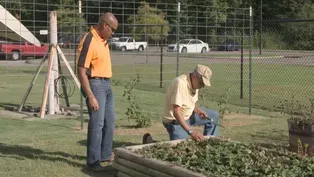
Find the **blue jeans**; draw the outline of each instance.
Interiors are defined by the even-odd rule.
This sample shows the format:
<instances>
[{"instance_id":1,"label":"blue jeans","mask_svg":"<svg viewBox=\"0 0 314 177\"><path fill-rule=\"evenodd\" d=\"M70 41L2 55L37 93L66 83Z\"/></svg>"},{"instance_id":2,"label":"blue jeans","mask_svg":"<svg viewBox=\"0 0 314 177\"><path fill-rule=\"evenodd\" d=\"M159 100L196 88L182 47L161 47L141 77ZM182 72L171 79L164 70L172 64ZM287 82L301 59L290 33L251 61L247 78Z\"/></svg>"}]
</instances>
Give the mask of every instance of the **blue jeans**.
<instances>
[{"instance_id":1,"label":"blue jeans","mask_svg":"<svg viewBox=\"0 0 314 177\"><path fill-rule=\"evenodd\" d=\"M111 81L102 79L90 79L90 85L91 89L98 102L99 106L98 111L92 111L88 103L88 99L86 99L86 103L88 108L89 117L90 117L88 125L87 142L87 164L91 165L111 158L112 152L113 138L115 123L114 100L114 98L111 86Z\"/></svg>"},{"instance_id":2,"label":"blue jeans","mask_svg":"<svg viewBox=\"0 0 314 177\"><path fill-rule=\"evenodd\" d=\"M219 132L219 126L217 126L213 124L208 120L201 119L194 111L193 113L189 119L185 121L187 122L187 124L191 126L195 126L204 125L204 129L203 134L205 136L210 135L214 136L218 136ZM164 127L166 128L169 135L170 140L185 139L189 138L189 136L188 134L177 121L172 122L174 123L166 124L164 122ZM213 119L216 124L220 123L219 122L219 113L213 110L201 107L202 110L205 111L208 117Z\"/></svg>"}]
</instances>

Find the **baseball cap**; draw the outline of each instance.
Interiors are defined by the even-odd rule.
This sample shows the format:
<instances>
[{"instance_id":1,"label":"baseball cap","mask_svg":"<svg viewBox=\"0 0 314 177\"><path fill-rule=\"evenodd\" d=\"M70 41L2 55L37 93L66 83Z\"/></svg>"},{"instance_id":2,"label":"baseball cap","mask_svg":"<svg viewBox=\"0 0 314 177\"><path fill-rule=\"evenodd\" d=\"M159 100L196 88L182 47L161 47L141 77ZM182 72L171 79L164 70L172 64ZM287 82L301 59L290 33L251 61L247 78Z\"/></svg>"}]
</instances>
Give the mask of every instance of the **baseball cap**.
<instances>
[{"instance_id":1,"label":"baseball cap","mask_svg":"<svg viewBox=\"0 0 314 177\"><path fill-rule=\"evenodd\" d=\"M195 69L195 71L199 73L202 76L203 82L206 86L211 86L210 81L210 80L212 76L212 72L209 67L202 65L198 64Z\"/></svg>"}]
</instances>

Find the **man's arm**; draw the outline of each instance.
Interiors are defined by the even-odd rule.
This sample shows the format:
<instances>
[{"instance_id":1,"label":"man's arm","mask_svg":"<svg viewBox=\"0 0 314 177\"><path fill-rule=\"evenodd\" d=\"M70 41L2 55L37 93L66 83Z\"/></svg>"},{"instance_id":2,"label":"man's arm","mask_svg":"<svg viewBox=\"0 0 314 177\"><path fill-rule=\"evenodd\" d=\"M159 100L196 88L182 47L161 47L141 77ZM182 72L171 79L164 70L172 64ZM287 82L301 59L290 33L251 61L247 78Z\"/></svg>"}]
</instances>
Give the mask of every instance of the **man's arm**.
<instances>
[{"instance_id":1,"label":"man's arm","mask_svg":"<svg viewBox=\"0 0 314 177\"><path fill-rule=\"evenodd\" d=\"M174 116L178 122L182 127L184 130L188 132L191 131L191 127L187 124L181 113L181 107L177 105L173 105L174 112ZM193 131L191 132L193 133L189 134L194 140L199 141L204 140L204 136L199 132L197 131Z\"/></svg>"},{"instance_id":2,"label":"man's arm","mask_svg":"<svg viewBox=\"0 0 314 177\"><path fill-rule=\"evenodd\" d=\"M184 130L188 132L191 128L190 127L186 122L181 113L181 107L177 105L173 105L173 111L174 109L173 113L174 111L174 116L179 124L183 127Z\"/></svg>"},{"instance_id":3,"label":"man's arm","mask_svg":"<svg viewBox=\"0 0 314 177\"><path fill-rule=\"evenodd\" d=\"M91 90L87 74L86 75L87 69L83 67L78 67L78 76L81 83L81 87L82 87L87 97L87 98L91 99L89 98L94 98L94 94L93 93Z\"/></svg>"},{"instance_id":4,"label":"man's arm","mask_svg":"<svg viewBox=\"0 0 314 177\"><path fill-rule=\"evenodd\" d=\"M205 112L202 110L195 104L195 107L193 111L197 114L200 118L205 119L207 118L207 116L206 112Z\"/></svg>"},{"instance_id":5,"label":"man's arm","mask_svg":"<svg viewBox=\"0 0 314 177\"><path fill-rule=\"evenodd\" d=\"M195 104L194 112L198 114L200 111L199 107Z\"/></svg>"},{"instance_id":6,"label":"man's arm","mask_svg":"<svg viewBox=\"0 0 314 177\"><path fill-rule=\"evenodd\" d=\"M91 45L92 38L92 34L89 32L81 41L78 48L79 53L78 62L78 76L81 83L81 86L85 93L88 99L88 103L90 107L93 111L97 111L99 109L99 105L97 100L94 95L90 87L89 80L88 81L87 71L90 66L91 60L93 56L93 46L89 46Z\"/></svg>"}]
</instances>

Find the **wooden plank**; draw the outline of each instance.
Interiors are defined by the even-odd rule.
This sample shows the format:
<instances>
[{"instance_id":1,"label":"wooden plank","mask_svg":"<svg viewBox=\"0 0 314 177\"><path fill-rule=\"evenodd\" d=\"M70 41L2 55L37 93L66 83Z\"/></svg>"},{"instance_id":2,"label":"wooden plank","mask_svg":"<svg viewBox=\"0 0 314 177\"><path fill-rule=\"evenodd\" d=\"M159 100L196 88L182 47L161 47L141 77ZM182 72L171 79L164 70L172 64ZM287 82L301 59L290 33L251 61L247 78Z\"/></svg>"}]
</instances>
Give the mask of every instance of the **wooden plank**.
<instances>
[{"instance_id":1,"label":"wooden plank","mask_svg":"<svg viewBox=\"0 0 314 177\"><path fill-rule=\"evenodd\" d=\"M115 161L119 164L120 164L129 168L136 170L140 172L148 175L152 177L170 177L172 176L155 170L147 167L147 166L140 165L131 161L121 158L117 158Z\"/></svg>"},{"instance_id":2,"label":"wooden plank","mask_svg":"<svg viewBox=\"0 0 314 177\"><path fill-rule=\"evenodd\" d=\"M144 157L124 148L116 148L115 150L115 154L118 158L122 158L147 167L161 172L175 177L206 177L205 175L198 173L193 172L184 168L177 166L167 162L162 161L155 159L150 159L144 158Z\"/></svg>"},{"instance_id":3,"label":"wooden plank","mask_svg":"<svg viewBox=\"0 0 314 177\"><path fill-rule=\"evenodd\" d=\"M48 54L50 53L49 51L50 51L50 47L49 46L49 50L46 54L45 55L41 61L39 67L37 69L36 73L31 82L27 90L25 95L24 96L22 101L18 110L18 112L21 112L24 105L34 85L41 71L41 68L42 70L44 64L47 59Z\"/></svg>"},{"instance_id":4,"label":"wooden plank","mask_svg":"<svg viewBox=\"0 0 314 177\"><path fill-rule=\"evenodd\" d=\"M133 177L131 176L130 176L120 171L118 172L117 173L116 177Z\"/></svg>"},{"instance_id":5,"label":"wooden plank","mask_svg":"<svg viewBox=\"0 0 314 177\"><path fill-rule=\"evenodd\" d=\"M114 169L115 168L117 171L121 171L121 172L129 175L135 177L149 177L151 176L142 173L138 171L134 170L122 165L117 163L118 162L114 162L112 165Z\"/></svg>"},{"instance_id":6,"label":"wooden plank","mask_svg":"<svg viewBox=\"0 0 314 177\"><path fill-rule=\"evenodd\" d=\"M62 51L60 47L57 45L57 49L59 53L59 54L63 60L63 61L68 69L75 82L79 89L81 88L80 85L80 83L72 69L70 65Z\"/></svg>"},{"instance_id":7,"label":"wooden plank","mask_svg":"<svg viewBox=\"0 0 314 177\"><path fill-rule=\"evenodd\" d=\"M125 148L133 151L134 150L142 149L143 147L147 147L152 146L158 144L168 143L174 146L175 145L184 141L195 141L191 139L180 139L178 140L166 141L154 143L141 145L129 146L123 147ZM207 135L209 136L205 136L204 135L205 139L213 138L222 140L226 141L230 141L230 138L215 136Z\"/></svg>"}]
</instances>

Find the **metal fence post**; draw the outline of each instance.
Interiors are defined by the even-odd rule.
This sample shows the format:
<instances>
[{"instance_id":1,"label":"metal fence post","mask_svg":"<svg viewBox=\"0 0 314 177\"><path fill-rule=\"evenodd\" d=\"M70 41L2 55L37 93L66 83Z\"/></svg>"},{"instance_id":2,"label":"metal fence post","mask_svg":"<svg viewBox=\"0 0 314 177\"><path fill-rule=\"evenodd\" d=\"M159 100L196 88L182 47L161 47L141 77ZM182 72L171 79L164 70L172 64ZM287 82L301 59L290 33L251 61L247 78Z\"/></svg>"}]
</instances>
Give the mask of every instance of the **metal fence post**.
<instances>
[{"instance_id":1,"label":"metal fence post","mask_svg":"<svg viewBox=\"0 0 314 177\"><path fill-rule=\"evenodd\" d=\"M84 120L83 113L83 106L84 102L83 100L83 96L84 95L80 94L80 116L81 126L81 130L83 130L83 120L84 122L83 118ZM81 21L82 7L82 2L83 1L79 0L79 31L80 35L82 33L81 24L80 25ZM76 59L76 50L75 52L75 61ZM77 73L77 70L75 70L75 73Z\"/></svg>"},{"instance_id":2,"label":"metal fence post","mask_svg":"<svg viewBox=\"0 0 314 177\"><path fill-rule=\"evenodd\" d=\"M249 48L250 46L249 53L249 113L251 116L252 102L252 42L253 38L252 37L252 26L253 22L252 17L252 8L250 5L250 33Z\"/></svg>"},{"instance_id":3,"label":"metal fence post","mask_svg":"<svg viewBox=\"0 0 314 177\"><path fill-rule=\"evenodd\" d=\"M163 26L162 24L161 28L160 43L159 41L160 47L160 88L164 87L163 86Z\"/></svg>"},{"instance_id":4,"label":"metal fence post","mask_svg":"<svg viewBox=\"0 0 314 177\"><path fill-rule=\"evenodd\" d=\"M179 51L180 53L179 48L179 41L180 37L179 39L180 31L180 2L178 2L177 11L177 29L176 34L177 32L176 36L177 46L176 45L177 49L177 61L176 72L176 76L180 75L179 74Z\"/></svg>"},{"instance_id":5,"label":"metal fence post","mask_svg":"<svg viewBox=\"0 0 314 177\"><path fill-rule=\"evenodd\" d=\"M260 28L259 32L260 30L259 35L259 53L261 56L262 52L262 0L260 0Z\"/></svg>"}]
</instances>

